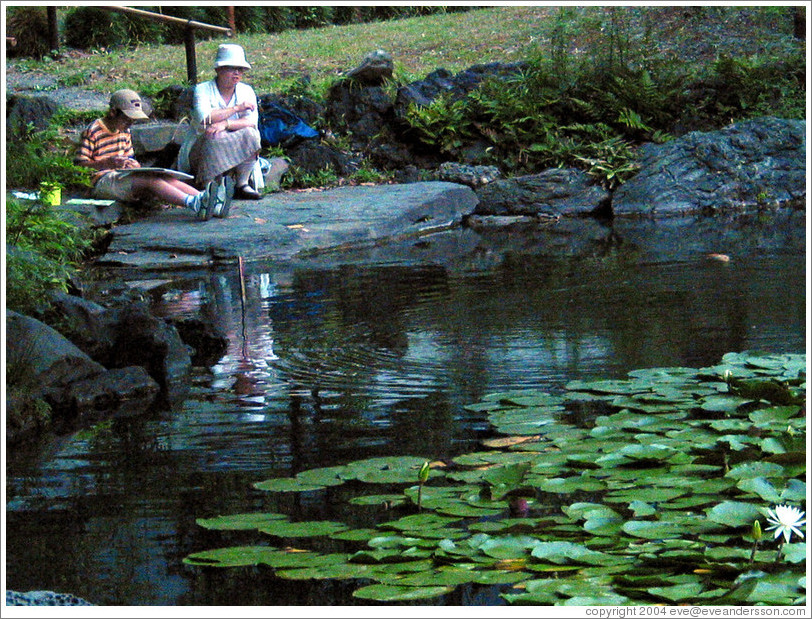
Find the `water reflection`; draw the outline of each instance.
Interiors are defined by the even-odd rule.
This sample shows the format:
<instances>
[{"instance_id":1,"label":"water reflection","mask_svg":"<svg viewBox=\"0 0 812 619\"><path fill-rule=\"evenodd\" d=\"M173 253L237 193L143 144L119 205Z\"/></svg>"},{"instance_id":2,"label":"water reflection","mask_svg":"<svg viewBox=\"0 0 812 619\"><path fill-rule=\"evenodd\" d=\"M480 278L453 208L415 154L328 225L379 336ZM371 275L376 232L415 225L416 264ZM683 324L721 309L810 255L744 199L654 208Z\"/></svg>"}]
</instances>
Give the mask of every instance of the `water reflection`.
<instances>
[{"instance_id":1,"label":"water reflection","mask_svg":"<svg viewBox=\"0 0 812 619\"><path fill-rule=\"evenodd\" d=\"M802 352L805 348L805 275L803 254L765 254L724 264L696 257L672 262L649 262L619 254L591 260L554 260L541 256L507 257L498 268L482 272L453 271L441 266L383 266L282 271L260 264L235 265L163 292L156 309L165 316L206 316L228 340L228 349L213 367L196 369L191 398L179 408L146 418L109 422L20 451L9 460L7 471L7 568L9 589L62 589L103 604L352 604L352 586L345 583L296 583L277 580L261 569L233 573L191 573L180 563L186 554L225 543L223 538L195 525L195 518L257 510L283 511L297 518L348 518L361 527L388 516L347 507L345 487L308 495L272 495L252 489L254 481L377 455L408 454L444 459L475 448L489 430L483 418L462 408L491 391L524 388L561 389L571 378L620 377L639 367L715 364L728 351ZM498 604L494 589L459 589L447 604Z\"/></svg>"}]
</instances>

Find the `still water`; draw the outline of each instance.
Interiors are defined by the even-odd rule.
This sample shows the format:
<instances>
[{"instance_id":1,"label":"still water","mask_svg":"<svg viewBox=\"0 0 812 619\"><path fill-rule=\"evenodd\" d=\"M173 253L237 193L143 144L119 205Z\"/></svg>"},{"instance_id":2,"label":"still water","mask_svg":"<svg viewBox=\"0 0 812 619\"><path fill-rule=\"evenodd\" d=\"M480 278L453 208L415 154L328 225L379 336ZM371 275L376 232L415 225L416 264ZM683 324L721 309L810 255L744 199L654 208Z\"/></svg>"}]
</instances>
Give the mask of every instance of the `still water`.
<instances>
[{"instance_id":1,"label":"still water","mask_svg":"<svg viewBox=\"0 0 812 619\"><path fill-rule=\"evenodd\" d=\"M347 582L285 582L262 570L202 572L183 567L182 560L189 553L225 545L262 543L255 534L225 538L196 526L195 518L252 511L282 511L297 519L339 519L363 527L389 518L386 514L347 506L346 487L309 494L269 494L252 489L253 482L368 457L403 454L443 460L477 448L479 440L492 435L484 418L462 408L490 392L526 388L560 390L570 379L620 378L633 368L715 365L727 351L806 352L806 261L803 243L728 243L729 262L706 257L713 248L693 243L683 251L615 252L553 259L541 253L502 252L488 262L468 260L462 265L389 261L351 266L281 268L260 264L224 268L201 276L184 276L156 296L156 312L168 317L205 316L228 338L228 350L209 367L195 368L191 396L175 409L136 419L106 422L13 451L7 459L7 588L17 590L46 589L72 593L101 605L356 605ZM432 604L481 605L500 603L497 588L462 588Z\"/></svg>"}]
</instances>

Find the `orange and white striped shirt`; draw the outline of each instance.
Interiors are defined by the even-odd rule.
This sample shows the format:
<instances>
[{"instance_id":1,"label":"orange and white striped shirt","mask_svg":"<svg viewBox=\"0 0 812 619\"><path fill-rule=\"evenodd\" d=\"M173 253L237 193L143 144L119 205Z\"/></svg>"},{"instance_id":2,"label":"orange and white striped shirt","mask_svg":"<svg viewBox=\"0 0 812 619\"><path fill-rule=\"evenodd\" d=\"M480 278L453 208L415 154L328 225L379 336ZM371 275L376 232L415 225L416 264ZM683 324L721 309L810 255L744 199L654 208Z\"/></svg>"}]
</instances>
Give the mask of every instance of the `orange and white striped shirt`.
<instances>
[{"instance_id":1,"label":"orange and white striped shirt","mask_svg":"<svg viewBox=\"0 0 812 619\"><path fill-rule=\"evenodd\" d=\"M104 124L103 119L97 119L87 127L82 134L82 138L74 160L76 164L82 165L115 156L134 157L134 150L132 142L132 136L129 130L113 132ZM97 170L92 177L93 186L105 174L111 171L111 169Z\"/></svg>"}]
</instances>

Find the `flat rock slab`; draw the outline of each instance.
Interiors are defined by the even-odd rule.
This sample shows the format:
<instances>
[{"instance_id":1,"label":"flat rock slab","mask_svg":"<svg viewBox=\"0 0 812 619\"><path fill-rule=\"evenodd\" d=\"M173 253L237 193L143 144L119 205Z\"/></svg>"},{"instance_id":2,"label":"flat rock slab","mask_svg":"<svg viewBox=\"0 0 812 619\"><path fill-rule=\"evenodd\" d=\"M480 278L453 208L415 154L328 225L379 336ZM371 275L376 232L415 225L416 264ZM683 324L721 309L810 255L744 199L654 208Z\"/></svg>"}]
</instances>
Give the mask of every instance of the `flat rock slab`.
<instances>
[{"instance_id":1,"label":"flat rock slab","mask_svg":"<svg viewBox=\"0 0 812 619\"><path fill-rule=\"evenodd\" d=\"M196 268L238 259L270 259L283 261L332 250L355 249L410 237L423 236L458 225L464 216L472 212L478 201L475 192L467 186L445 182L423 182L401 185L350 186L320 191L283 192L270 194L257 201L234 200L228 218L200 221L187 209L173 207L149 216L135 223L114 227L112 241L105 255L97 261L102 265L155 269Z\"/></svg>"}]
</instances>

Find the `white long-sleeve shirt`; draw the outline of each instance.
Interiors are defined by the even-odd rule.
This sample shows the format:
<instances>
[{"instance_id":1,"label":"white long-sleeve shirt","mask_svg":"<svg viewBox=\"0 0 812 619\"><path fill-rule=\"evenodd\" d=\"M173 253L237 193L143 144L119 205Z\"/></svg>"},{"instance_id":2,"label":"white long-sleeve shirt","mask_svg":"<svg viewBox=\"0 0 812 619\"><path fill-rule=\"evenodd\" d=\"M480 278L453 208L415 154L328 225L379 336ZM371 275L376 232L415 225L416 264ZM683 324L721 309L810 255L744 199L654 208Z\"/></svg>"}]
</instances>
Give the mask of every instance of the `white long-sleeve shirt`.
<instances>
[{"instance_id":1,"label":"white long-sleeve shirt","mask_svg":"<svg viewBox=\"0 0 812 619\"><path fill-rule=\"evenodd\" d=\"M242 118L249 118L256 127L258 123L258 110L257 99L254 89L249 85L241 82L236 84L234 93L229 101L225 101L217 87L215 79L197 85L194 90L192 111L193 117L193 124L200 134L205 130L203 122L213 110L231 107L244 102L253 103L253 110L246 110L240 113L232 115L228 120L236 120Z\"/></svg>"},{"instance_id":2,"label":"white long-sleeve shirt","mask_svg":"<svg viewBox=\"0 0 812 619\"><path fill-rule=\"evenodd\" d=\"M240 113L232 115L228 120L236 120L240 118L250 118L254 126L258 128L258 107L257 98L254 90L250 85L240 82L236 84L235 91L229 102L224 100L217 87L215 79L195 85L193 96L191 125L177 158L177 168L181 171L189 173L191 169L189 162L189 154L193 145L199 136L203 134L206 128L203 122L213 110L231 107L243 102L253 103L253 110L246 110Z\"/></svg>"}]
</instances>

